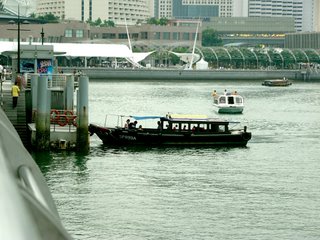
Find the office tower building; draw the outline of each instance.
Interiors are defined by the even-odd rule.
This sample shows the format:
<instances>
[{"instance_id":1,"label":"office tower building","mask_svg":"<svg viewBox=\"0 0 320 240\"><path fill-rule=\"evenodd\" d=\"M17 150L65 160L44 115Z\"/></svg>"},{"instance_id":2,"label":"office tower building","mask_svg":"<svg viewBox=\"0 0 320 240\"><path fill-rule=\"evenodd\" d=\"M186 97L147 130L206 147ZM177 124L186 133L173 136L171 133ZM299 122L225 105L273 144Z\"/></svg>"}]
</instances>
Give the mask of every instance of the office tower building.
<instances>
[{"instance_id":1,"label":"office tower building","mask_svg":"<svg viewBox=\"0 0 320 240\"><path fill-rule=\"evenodd\" d=\"M295 27L296 31L313 31L317 30L319 23L319 0L249 0L248 13L248 17L261 17L259 16L268 17L280 17L284 16L286 17L290 16L295 18Z\"/></svg>"},{"instance_id":2,"label":"office tower building","mask_svg":"<svg viewBox=\"0 0 320 240\"><path fill-rule=\"evenodd\" d=\"M219 16L222 17L243 16L247 16L247 4L248 0L154 0L155 13L155 17L158 18L165 17L170 19L173 18L196 18L215 17Z\"/></svg>"},{"instance_id":3,"label":"office tower building","mask_svg":"<svg viewBox=\"0 0 320 240\"><path fill-rule=\"evenodd\" d=\"M110 20L118 24L124 24L133 25L140 21L144 21L150 17L151 7L152 1L146 0L75 0L37 0L37 15L44 15L50 13L54 14L62 19L69 19L85 21L89 20L94 21L99 18L103 21L106 20Z\"/></svg>"}]
</instances>

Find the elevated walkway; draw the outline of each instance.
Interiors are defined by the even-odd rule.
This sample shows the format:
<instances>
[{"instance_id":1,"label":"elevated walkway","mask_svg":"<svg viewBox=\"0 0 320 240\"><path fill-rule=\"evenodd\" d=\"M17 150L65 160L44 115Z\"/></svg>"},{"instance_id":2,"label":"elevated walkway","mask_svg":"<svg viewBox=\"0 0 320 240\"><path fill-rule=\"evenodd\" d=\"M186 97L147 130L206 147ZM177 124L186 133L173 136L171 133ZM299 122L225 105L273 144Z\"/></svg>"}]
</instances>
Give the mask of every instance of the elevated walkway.
<instances>
[{"instance_id":1,"label":"elevated walkway","mask_svg":"<svg viewBox=\"0 0 320 240\"><path fill-rule=\"evenodd\" d=\"M18 97L18 102L17 107L13 109L12 99L11 92L11 88L12 84L11 80L5 80L1 85L1 92L0 103L3 110L12 124L15 128L19 135L21 140L26 148L29 148L30 143L29 138L30 140L29 134L26 117L26 106L25 93L24 89L21 89L19 99Z\"/></svg>"}]
</instances>

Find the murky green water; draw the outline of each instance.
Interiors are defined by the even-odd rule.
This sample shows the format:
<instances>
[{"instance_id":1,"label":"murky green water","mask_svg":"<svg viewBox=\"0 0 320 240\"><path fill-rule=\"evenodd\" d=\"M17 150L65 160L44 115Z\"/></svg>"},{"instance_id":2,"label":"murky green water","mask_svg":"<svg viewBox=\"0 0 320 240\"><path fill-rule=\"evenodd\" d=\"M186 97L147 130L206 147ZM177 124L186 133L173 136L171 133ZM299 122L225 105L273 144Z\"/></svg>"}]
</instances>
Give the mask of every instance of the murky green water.
<instances>
[{"instance_id":1,"label":"murky green water","mask_svg":"<svg viewBox=\"0 0 320 240\"><path fill-rule=\"evenodd\" d=\"M261 86L260 82L248 81L237 82L227 81L214 82L168 81L163 82L145 81L109 81L107 82L90 82L89 106L90 110L90 122L104 124L106 114L148 115L164 115L169 112L174 113L206 114L212 116L217 116L212 105L211 91L236 90L245 98L245 109L242 115L222 115L222 117L245 122L253 137L246 148L106 148L96 136L92 137L90 154L86 156L68 153L33 154L46 178L55 200L62 220L68 231L77 239L221 239L225 240L288 239L320 240L320 84L298 82L289 87L281 88L273 88Z\"/></svg>"}]
</instances>

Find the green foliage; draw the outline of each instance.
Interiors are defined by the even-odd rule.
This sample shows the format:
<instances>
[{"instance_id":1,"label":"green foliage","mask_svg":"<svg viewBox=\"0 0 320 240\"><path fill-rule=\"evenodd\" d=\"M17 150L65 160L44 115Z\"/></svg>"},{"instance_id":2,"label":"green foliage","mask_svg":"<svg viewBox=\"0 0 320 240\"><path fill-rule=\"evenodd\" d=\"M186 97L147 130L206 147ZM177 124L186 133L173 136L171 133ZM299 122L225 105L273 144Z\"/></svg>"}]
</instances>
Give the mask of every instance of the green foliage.
<instances>
[{"instance_id":1,"label":"green foliage","mask_svg":"<svg viewBox=\"0 0 320 240\"><path fill-rule=\"evenodd\" d=\"M95 26L100 26L102 23L102 21L100 17L94 22Z\"/></svg>"},{"instance_id":2,"label":"green foliage","mask_svg":"<svg viewBox=\"0 0 320 240\"><path fill-rule=\"evenodd\" d=\"M106 21L105 19L102 24L99 26L104 27L115 27L115 23L111 20Z\"/></svg>"},{"instance_id":3,"label":"green foliage","mask_svg":"<svg viewBox=\"0 0 320 240\"><path fill-rule=\"evenodd\" d=\"M166 26L168 23L168 19L166 18L160 18L159 21L159 25L164 26Z\"/></svg>"},{"instance_id":4,"label":"green foliage","mask_svg":"<svg viewBox=\"0 0 320 240\"><path fill-rule=\"evenodd\" d=\"M147 20L147 24L154 25L158 25L165 26L167 25L169 20L167 18L163 18L157 19L153 17L148 19Z\"/></svg>"},{"instance_id":5,"label":"green foliage","mask_svg":"<svg viewBox=\"0 0 320 240\"><path fill-rule=\"evenodd\" d=\"M54 15L51 13L49 13L45 15L36 17L36 16L34 13L29 16L33 15L31 16L35 17L40 20L48 22L55 23L59 22L59 17Z\"/></svg>"},{"instance_id":6,"label":"green foliage","mask_svg":"<svg viewBox=\"0 0 320 240\"><path fill-rule=\"evenodd\" d=\"M209 46L221 46L222 44L222 39L220 38L219 37L216 31L213 29L208 28L202 32L202 46L206 47Z\"/></svg>"},{"instance_id":7,"label":"green foliage","mask_svg":"<svg viewBox=\"0 0 320 240\"><path fill-rule=\"evenodd\" d=\"M179 46L179 47L174 48L173 51L179 53L186 53L188 51L188 47Z\"/></svg>"},{"instance_id":8,"label":"green foliage","mask_svg":"<svg viewBox=\"0 0 320 240\"><path fill-rule=\"evenodd\" d=\"M115 27L115 23L111 20L104 20L102 23L102 21L99 17L97 20L93 21L89 19L85 22L91 25L90 26L108 27Z\"/></svg>"}]
</instances>

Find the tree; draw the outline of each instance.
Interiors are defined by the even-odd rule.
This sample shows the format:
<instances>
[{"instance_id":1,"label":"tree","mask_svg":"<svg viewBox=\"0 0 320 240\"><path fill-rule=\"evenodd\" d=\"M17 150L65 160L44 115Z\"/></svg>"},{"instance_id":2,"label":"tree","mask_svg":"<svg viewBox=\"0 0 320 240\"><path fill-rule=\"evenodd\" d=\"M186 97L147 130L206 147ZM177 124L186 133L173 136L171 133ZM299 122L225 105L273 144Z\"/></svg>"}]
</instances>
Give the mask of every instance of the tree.
<instances>
[{"instance_id":1,"label":"tree","mask_svg":"<svg viewBox=\"0 0 320 240\"><path fill-rule=\"evenodd\" d=\"M87 18L86 23L87 23L91 26L94 26L94 22L92 20L88 19Z\"/></svg>"},{"instance_id":2,"label":"tree","mask_svg":"<svg viewBox=\"0 0 320 240\"><path fill-rule=\"evenodd\" d=\"M147 19L147 24L154 25L158 25L158 22L156 18L152 17L152 18Z\"/></svg>"},{"instance_id":3,"label":"tree","mask_svg":"<svg viewBox=\"0 0 320 240\"><path fill-rule=\"evenodd\" d=\"M153 17L148 19L147 20L147 24L156 25L163 25L161 26L167 25L169 20L167 18L163 18L157 19Z\"/></svg>"},{"instance_id":4,"label":"tree","mask_svg":"<svg viewBox=\"0 0 320 240\"><path fill-rule=\"evenodd\" d=\"M106 21L108 20L104 20L102 24L99 26L104 27L115 27L115 23L111 20Z\"/></svg>"},{"instance_id":5,"label":"tree","mask_svg":"<svg viewBox=\"0 0 320 240\"><path fill-rule=\"evenodd\" d=\"M222 44L222 39L218 36L217 32L213 29L208 28L202 32L202 46L206 47L207 46L221 46Z\"/></svg>"},{"instance_id":6,"label":"tree","mask_svg":"<svg viewBox=\"0 0 320 240\"><path fill-rule=\"evenodd\" d=\"M166 18L160 18L159 21L159 25L165 26L166 25L167 25L169 20Z\"/></svg>"},{"instance_id":7,"label":"tree","mask_svg":"<svg viewBox=\"0 0 320 240\"><path fill-rule=\"evenodd\" d=\"M95 27L96 26L100 26L102 23L102 21L100 17L94 22Z\"/></svg>"},{"instance_id":8,"label":"tree","mask_svg":"<svg viewBox=\"0 0 320 240\"><path fill-rule=\"evenodd\" d=\"M59 17L56 16L51 13L47 13L49 14L46 14L42 16L40 16L36 17L40 20L46 21L49 22L55 23L59 21Z\"/></svg>"}]
</instances>

